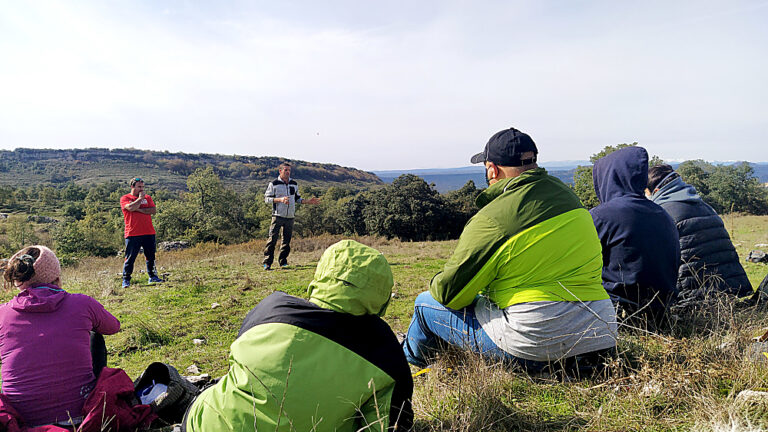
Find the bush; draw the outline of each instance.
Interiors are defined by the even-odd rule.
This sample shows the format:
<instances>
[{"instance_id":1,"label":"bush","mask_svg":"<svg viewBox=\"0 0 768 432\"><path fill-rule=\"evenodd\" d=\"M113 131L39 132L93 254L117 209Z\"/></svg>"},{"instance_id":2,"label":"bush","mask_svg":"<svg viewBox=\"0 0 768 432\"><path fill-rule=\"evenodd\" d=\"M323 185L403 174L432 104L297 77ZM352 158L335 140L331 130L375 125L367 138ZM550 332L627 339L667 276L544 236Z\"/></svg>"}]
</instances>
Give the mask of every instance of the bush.
<instances>
[{"instance_id":1,"label":"bush","mask_svg":"<svg viewBox=\"0 0 768 432\"><path fill-rule=\"evenodd\" d=\"M121 248L121 242L123 231L119 225L108 218L106 214L87 215L83 220L66 222L59 225L54 233L54 237L57 253L64 257L75 257L94 256L103 257L114 256Z\"/></svg>"}]
</instances>

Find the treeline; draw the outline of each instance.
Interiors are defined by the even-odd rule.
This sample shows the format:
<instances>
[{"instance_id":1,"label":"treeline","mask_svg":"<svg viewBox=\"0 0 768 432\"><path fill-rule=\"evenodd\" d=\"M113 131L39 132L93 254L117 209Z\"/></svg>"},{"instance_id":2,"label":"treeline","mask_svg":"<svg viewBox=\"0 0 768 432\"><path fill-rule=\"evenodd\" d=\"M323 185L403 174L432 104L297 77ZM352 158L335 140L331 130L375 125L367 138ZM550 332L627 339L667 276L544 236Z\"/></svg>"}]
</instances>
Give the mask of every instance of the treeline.
<instances>
[{"instance_id":1,"label":"treeline","mask_svg":"<svg viewBox=\"0 0 768 432\"><path fill-rule=\"evenodd\" d=\"M729 165L714 165L702 160L692 160L681 163L676 170L685 182L694 186L703 200L711 206L719 213L737 212L758 215L768 214L768 190L755 175L754 169L746 162ZM593 185L592 174L592 166L579 166L574 175L574 190L586 207L591 208L599 204ZM593 164L602 157L621 148L639 144L635 142L630 144L621 144L614 146L607 146L601 151L591 156L590 160ZM657 156L652 156L649 161L650 167L666 163Z\"/></svg>"},{"instance_id":2,"label":"treeline","mask_svg":"<svg viewBox=\"0 0 768 432\"><path fill-rule=\"evenodd\" d=\"M350 235L373 235L410 241L454 239L475 211L474 200L479 191L471 181L458 191L441 194L419 177L405 174L390 184L364 188L341 186L323 188L301 185L301 196L321 198L317 205L299 205L294 231L297 235L308 236L326 233ZM41 231L51 239L60 255L66 257L115 255L123 248L123 219L119 204L120 197L130 191L125 183L111 182L85 187L70 182L62 187L40 186L24 188L0 187L0 209L14 213L0 227L0 251L5 257L23 245L38 240ZM271 217L271 207L264 202L265 182L255 182L244 192L225 185L212 167L196 169L186 180L187 191L181 193L148 185L148 191L157 205L158 212L154 219L158 240L187 240L193 243L212 242L230 244L266 237ZM57 222L38 225L33 214L43 214L55 218ZM37 230L32 229L33 225L44 227Z\"/></svg>"},{"instance_id":3,"label":"treeline","mask_svg":"<svg viewBox=\"0 0 768 432\"><path fill-rule=\"evenodd\" d=\"M469 219L477 210L473 202L481 190L471 181L456 191L441 194L419 177L407 173L387 185L366 185L344 184L327 187L310 186L299 176L302 197L320 197L320 205L299 205L294 230L298 236L320 235L325 233L347 235L373 235L410 241L455 239ZM112 181L86 186L70 182L60 185L0 186L0 211L11 215L0 224L0 255L6 256L24 245L40 240L53 243L60 255L67 257L116 255L123 247L123 219L119 204L120 197L130 191L125 182ZM252 181L247 188L236 188L222 178L213 166L195 169L186 179L184 191L168 189L161 183L148 183L147 187L159 209L154 221L159 241L184 240L192 242L238 243L266 237L270 221L271 206L264 203L265 181ZM695 186L704 199L720 213L733 211L754 214L768 214L768 190L757 180L749 164L717 166L701 161L687 161L676 169L685 181ZM574 176L574 190L588 209L598 204L592 183L592 167L579 167ZM619 148L635 143L607 147L591 157L593 161ZM657 157L653 157L650 164L664 163ZM52 223L46 218L55 218L58 223Z\"/></svg>"},{"instance_id":4,"label":"treeline","mask_svg":"<svg viewBox=\"0 0 768 432\"><path fill-rule=\"evenodd\" d=\"M454 239L474 212L474 198L479 192L472 181L457 191L442 195L418 176L404 175L384 187L360 190L356 188L338 187L325 188L301 187L300 192L303 197L319 197L321 203L314 205L299 205L294 230L297 235L308 236L326 233L350 235L373 235L410 241ZM158 203L158 214L155 219L158 236L167 239L183 239L195 242L213 241L223 243L234 243L266 237L271 217L271 207L264 202L265 185L257 184L245 193L238 193L224 186L218 176L209 168L196 170L188 179L188 192L181 194L179 199Z\"/></svg>"}]
</instances>

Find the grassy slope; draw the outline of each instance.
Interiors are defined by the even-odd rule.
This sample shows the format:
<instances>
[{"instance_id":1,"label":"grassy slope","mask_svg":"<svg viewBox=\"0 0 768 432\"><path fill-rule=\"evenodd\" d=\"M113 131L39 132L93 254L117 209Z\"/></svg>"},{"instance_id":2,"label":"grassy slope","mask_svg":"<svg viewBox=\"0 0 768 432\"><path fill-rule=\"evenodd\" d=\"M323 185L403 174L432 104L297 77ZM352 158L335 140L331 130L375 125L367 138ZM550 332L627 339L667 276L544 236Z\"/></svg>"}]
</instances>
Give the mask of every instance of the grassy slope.
<instances>
[{"instance_id":1,"label":"grassy slope","mask_svg":"<svg viewBox=\"0 0 768 432\"><path fill-rule=\"evenodd\" d=\"M619 344L622 354L610 378L565 382L549 377L531 377L464 355L447 356L438 363L438 371L416 379L415 407L419 430L685 430L719 421L727 423L737 390L768 387L765 361L753 363L744 352L765 323L765 313L749 309L738 311L732 321L730 313L719 314L721 321L706 318L691 332L676 336L661 336L623 330ZM138 274L136 284L128 289L120 288L118 273L122 264L119 258L85 260L76 267L65 269L64 284L69 291L87 293L98 299L123 322L122 332L107 338L110 365L124 368L133 378L154 360L170 363L182 371L193 363L214 377L226 372L228 348L238 330L242 317L257 302L276 289L303 297L321 252L337 239L325 237L293 240L292 269L264 272L260 268L262 241L229 247L203 246L181 252L160 254L159 263L169 282L160 286L146 286L146 275ZM407 329L415 296L426 288L429 281L450 254L456 242L406 243L376 239L361 239L384 252L393 267L396 295L385 318L398 333ZM742 257L758 243L768 243L768 217L726 217L726 225L732 230ZM768 270L768 265L745 264L753 284L757 285ZM206 338L206 345L193 345L192 338ZM5 292L2 299L8 299L13 293ZM442 372L449 367L457 372Z\"/></svg>"},{"instance_id":2,"label":"grassy slope","mask_svg":"<svg viewBox=\"0 0 768 432\"><path fill-rule=\"evenodd\" d=\"M0 151L0 160L11 164L11 169L0 169L0 185L19 186L50 185L64 182L61 177L81 185L99 184L111 181L125 182L132 177L139 175L152 185L159 185L168 190L186 190L187 175L172 171L163 163L158 164L158 160L170 160L179 159L188 161L193 164L193 168L201 168L211 165L218 169L225 168L239 158L235 156L222 155L169 153L135 150L125 150L136 154L135 159L126 160L117 156L93 156L94 152L103 153L103 149L92 152L86 149L78 150L48 150L59 154L53 155L46 153L33 160L20 160L16 152ZM337 165L270 157L251 157L244 157L252 164L262 164L275 167L254 179L246 175L239 174L234 177L228 174L219 174L225 184L241 191L256 183L260 185L277 176L277 165L284 160L292 162L295 166L293 174L306 185L321 187L358 185L362 186L380 184L380 180L373 174L353 168L343 167ZM97 160L71 159L76 152L83 157L90 155Z\"/></svg>"}]
</instances>

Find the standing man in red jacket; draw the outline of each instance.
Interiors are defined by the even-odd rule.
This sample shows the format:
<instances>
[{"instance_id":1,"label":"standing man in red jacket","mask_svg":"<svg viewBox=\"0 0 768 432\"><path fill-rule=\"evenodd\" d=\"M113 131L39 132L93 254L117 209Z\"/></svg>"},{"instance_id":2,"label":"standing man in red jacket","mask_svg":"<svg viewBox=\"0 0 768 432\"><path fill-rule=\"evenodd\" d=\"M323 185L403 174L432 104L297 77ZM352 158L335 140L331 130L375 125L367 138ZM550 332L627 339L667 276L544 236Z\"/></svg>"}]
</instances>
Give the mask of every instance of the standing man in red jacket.
<instances>
[{"instance_id":1,"label":"standing man in red jacket","mask_svg":"<svg viewBox=\"0 0 768 432\"><path fill-rule=\"evenodd\" d=\"M152 223L152 215L156 214L156 207L151 197L144 193L144 182L141 178L137 177L130 180L131 192L121 197L120 201L125 223L125 242L126 246L122 285L123 289L129 287L135 260L141 248L143 248L150 284L164 282L158 276L155 269L156 233Z\"/></svg>"}]
</instances>

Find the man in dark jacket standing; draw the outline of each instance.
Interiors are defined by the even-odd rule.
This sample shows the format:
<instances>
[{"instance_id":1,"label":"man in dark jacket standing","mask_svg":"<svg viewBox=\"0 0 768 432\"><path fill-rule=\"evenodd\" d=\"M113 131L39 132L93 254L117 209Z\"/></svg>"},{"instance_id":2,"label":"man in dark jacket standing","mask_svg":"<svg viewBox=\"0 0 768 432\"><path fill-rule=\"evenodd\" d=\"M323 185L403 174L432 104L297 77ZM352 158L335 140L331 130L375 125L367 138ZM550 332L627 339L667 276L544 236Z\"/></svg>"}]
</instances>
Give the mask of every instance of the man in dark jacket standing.
<instances>
[{"instance_id":1,"label":"man in dark jacket standing","mask_svg":"<svg viewBox=\"0 0 768 432\"><path fill-rule=\"evenodd\" d=\"M724 292L741 297L753 294L752 287L721 219L713 209L701 199L694 187L684 182L671 166L665 164L653 167L649 171L646 193L651 200L662 207L673 219L679 234L681 257L677 282L681 301L693 301L704 298L710 292Z\"/></svg>"},{"instance_id":2,"label":"man in dark jacket standing","mask_svg":"<svg viewBox=\"0 0 768 432\"><path fill-rule=\"evenodd\" d=\"M596 161L593 170L593 180L596 193L601 204L590 211L602 245L603 265L602 278L604 287L619 304L629 312L639 311L656 319L660 319L671 302L675 300L677 294L676 283L680 255L678 233L672 219L661 207L645 198L644 193L647 184L648 154L644 148L632 146L618 150Z\"/></svg>"},{"instance_id":3,"label":"man in dark jacket standing","mask_svg":"<svg viewBox=\"0 0 768 432\"><path fill-rule=\"evenodd\" d=\"M288 266L287 258L290 252L290 245L293 229L295 213L297 203L315 204L320 201L316 198L305 200L301 198L297 182L291 178L291 164L286 162L280 165L278 178L270 182L265 192L265 203L272 205L272 218L269 230L269 236L264 251L263 269L270 270L274 257L274 251L278 236L282 232L281 245L278 260L279 265L284 268Z\"/></svg>"}]
</instances>

